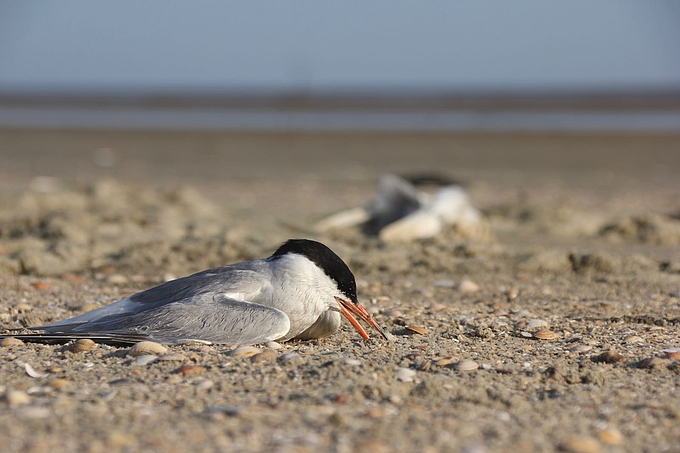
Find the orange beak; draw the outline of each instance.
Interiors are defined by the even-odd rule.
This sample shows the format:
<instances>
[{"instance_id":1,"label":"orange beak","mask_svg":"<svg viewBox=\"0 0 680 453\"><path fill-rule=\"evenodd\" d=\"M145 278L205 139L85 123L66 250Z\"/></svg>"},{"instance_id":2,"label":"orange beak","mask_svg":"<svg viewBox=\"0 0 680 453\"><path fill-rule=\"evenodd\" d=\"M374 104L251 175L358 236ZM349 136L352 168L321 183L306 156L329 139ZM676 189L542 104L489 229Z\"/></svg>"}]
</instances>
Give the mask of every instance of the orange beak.
<instances>
[{"instance_id":1,"label":"orange beak","mask_svg":"<svg viewBox=\"0 0 680 453\"><path fill-rule=\"evenodd\" d=\"M335 297L340 307L341 312L358 332L365 341L370 337L354 317L357 316L372 327L385 339L389 341L389 338L382 328L375 321L361 304L348 301Z\"/></svg>"}]
</instances>

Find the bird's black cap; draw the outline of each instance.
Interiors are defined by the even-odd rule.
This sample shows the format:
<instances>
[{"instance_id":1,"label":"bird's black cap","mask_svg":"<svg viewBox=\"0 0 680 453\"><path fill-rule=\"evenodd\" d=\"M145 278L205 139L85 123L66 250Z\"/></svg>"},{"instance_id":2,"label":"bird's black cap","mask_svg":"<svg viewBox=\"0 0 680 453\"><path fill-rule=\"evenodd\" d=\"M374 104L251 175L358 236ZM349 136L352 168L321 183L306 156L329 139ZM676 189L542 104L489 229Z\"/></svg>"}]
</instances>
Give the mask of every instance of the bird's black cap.
<instances>
[{"instance_id":1,"label":"bird's black cap","mask_svg":"<svg viewBox=\"0 0 680 453\"><path fill-rule=\"evenodd\" d=\"M329 248L325 245L319 242L307 239L289 239L277 249L271 257L275 259L289 253L293 253L305 256L323 270L327 276L336 282L338 289L350 299L354 303L358 303L355 277L343 260Z\"/></svg>"}]
</instances>

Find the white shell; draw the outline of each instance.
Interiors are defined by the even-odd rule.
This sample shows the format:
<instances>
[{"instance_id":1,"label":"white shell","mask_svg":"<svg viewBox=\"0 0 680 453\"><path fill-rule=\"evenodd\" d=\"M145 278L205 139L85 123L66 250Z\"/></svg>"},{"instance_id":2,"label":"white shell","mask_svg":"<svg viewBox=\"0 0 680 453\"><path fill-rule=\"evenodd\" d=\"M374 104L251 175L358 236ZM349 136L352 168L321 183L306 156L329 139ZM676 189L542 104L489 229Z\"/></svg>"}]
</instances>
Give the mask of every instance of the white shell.
<instances>
[{"instance_id":1,"label":"white shell","mask_svg":"<svg viewBox=\"0 0 680 453\"><path fill-rule=\"evenodd\" d=\"M231 356L241 358L245 358L253 356L262 352L262 349L256 347L250 346L240 346L233 350L230 354Z\"/></svg>"},{"instance_id":2,"label":"white shell","mask_svg":"<svg viewBox=\"0 0 680 453\"><path fill-rule=\"evenodd\" d=\"M150 341L144 341L137 343L129 350L128 354L134 357L145 355L160 355L164 354L168 351L166 347L158 343Z\"/></svg>"}]
</instances>

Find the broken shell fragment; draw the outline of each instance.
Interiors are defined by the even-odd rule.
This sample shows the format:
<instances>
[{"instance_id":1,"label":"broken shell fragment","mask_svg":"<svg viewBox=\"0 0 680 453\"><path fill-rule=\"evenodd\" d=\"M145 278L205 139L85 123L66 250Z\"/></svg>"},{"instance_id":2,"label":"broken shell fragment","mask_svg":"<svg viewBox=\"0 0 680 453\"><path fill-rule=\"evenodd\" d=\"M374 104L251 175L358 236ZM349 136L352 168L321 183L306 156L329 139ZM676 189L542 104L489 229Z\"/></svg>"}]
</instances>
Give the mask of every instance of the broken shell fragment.
<instances>
[{"instance_id":1,"label":"broken shell fragment","mask_svg":"<svg viewBox=\"0 0 680 453\"><path fill-rule=\"evenodd\" d=\"M128 354L134 357L145 355L160 355L164 354L168 351L166 347L158 343L150 341L144 341L137 343L129 350Z\"/></svg>"},{"instance_id":2,"label":"broken shell fragment","mask_svg":"<svg viewBox=\"0 0 680 453\"><path fill-rule=\"evenodd\" d=\"M72 345L71 350L72 352L77 353L91 351L97 347L96 343L90 339L79 339Z\"/></svg>"},{"instance_id":3,"label":"broken shell fragment","mask_svg":"<svg viewBox=\"0 0 680 453\"><path fill-rule=\"evenodd\" d=\"M406 326L405 329L409 334L425 335L427 330L423 327L417 326Z\"/></svg>"}]
</instances>

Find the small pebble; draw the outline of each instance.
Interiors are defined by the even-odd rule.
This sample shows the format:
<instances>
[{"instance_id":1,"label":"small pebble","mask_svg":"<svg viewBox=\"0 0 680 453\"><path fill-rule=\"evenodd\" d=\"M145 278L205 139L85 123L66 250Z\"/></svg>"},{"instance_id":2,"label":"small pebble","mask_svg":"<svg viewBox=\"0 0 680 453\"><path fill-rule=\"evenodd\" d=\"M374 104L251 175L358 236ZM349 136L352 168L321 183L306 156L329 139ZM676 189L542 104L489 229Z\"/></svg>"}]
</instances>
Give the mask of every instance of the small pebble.
<instances>
[{"instance_id":1,"label":"small pebble","mask_svg":"<svg viewBox=\"0 0 680 453\"><path fill-rule=\"evenodd\" d=\"M283 345L275 341L271 341L266 343L266 347L267 347L273 350L279 350L283 348Z\"/></svg>"},{"instance_id":2,"label":"small pebble","mask_svg":"<svg viewBox=\"0 0 680 453\"><path fill-rule=\"evenodd\" d=\"M274 360L278 357L276 351L270 349L266 349L259 353L251 356L249 358L252 363L263 362L263 361Z\"/></svg>"},{"instance_id":3,"label":"small pebble","mask_svg":"<svg viewBox=\"0 0 680 453\"><path fill-rule=\"evenodd\" d=\"M38 290L43 291L48 290L50 289L50 285L45 282L41 281L40 281L33 283L33 287Z\"/></svg>"},{"instance_id":4,"label":"small pebble","mask_svg":"<svg viewBox=\"0 0 680 453\"><path fill-rule=\"evenodd\" d=\"M261 353L262 349L256 347L250 346L239 346L230 353L231 356L239 358L247 358Z\"/></svg>"},{"instance_id":5,"label":"small pebble","mask_svg":"<svg viewBox=\"0 0 680 453\"><path fill-rule=\"evenodd\" d=\"M214 386L214 382L213 381L208 379L204 379L196 383L196 388L202 390L208 390Z\"/></svg>"},{"instance_id":6,"label":"small pebble","mask_svg":"<svg viewBox=\"0 0 680 453\"><path fill-rule=\"evenodd\" d=\"M295 352L290 352L288 353L282 354L278 359L282 362L289 362L300 357L300 354L299 354Z\"/></svg>"},{"instance_id":7,"label":"small pebble","mask_svg":"<svg viewBox=\"0 0 680 453\"><path fill-rule=\"evenodd\" d=\"M416 376L416 371L408 368L399 368L395 373L395 377L398 381L405 382L411 382L413 381L415 376Z\"/></svg>"},{"instance_id":8,"label":"small pebble","mask_svg":"<svg viewBox=\"0 0 680 453\"><path fill-rule=\"evenodd\" d=\"M128 352L128 354L134 357L142 355L161 355L167 353L168 349L162 345L158 343L150 341L143 341L135 344Z\"/></svg>"},{"instance_id":9,"label":"small pebble","mask_svg":"<svg viewBox=\"0 0 680 453\"><path fill-rule=\"evenodd\" d=\"M158 359L160 361L182 361L186 359L186 357L183 353L175 352L174 353L170 353L159 356Z\"/></svg>"},{"instance_id":10,"label":"small pebble","mask_svg":"<svg viewBox=\"0 0 680 453\"><path fill-rule=\"evenodd\" d=\"M23 345L24 343L23 341L14 337L7 337L3 338L2 343L1 343L3 347L9 347Z\"/></svg>"},{"instance_id":11,"label":"small pebble","mask_svg":"<svg viewBox=\"0 0 680 453\"><path fill-rule=\"evenodd\" d=\"M456 363L454 366L455 369L461 371L470 371L475 370L479 368L479 364L476 362L472 360L467 359L463 359Z\"/></svg>"},{"instance_id":12,"label":"small pebble","mask_svg":"<svg viewBox=\"0 0 680 453\"><path fill-rule=\"evenodd\" d=\"M644 359L638 363L638 367L644 369L662 369L666 367L665 360L658 357L650 357L645 359Z\"/></svg>"},{"instance_id":13,"label":"small pebble","mask_svg":"<svg viewBox=\"0 0 680 453\"><path fill-rule=\"evenodd\" d=\"M343 363L350 366L359 366L363 363L359 360L350 358L347 358L343 360Z\"/></svg>"},{"instance_id":14,"label":"small pebble","mask_svg":"<svg viewBox=\"0 0 680 453\"><path fill-rule=\"evenodd\" d=\"M135 357L131 364L131 365L136 366L142 366L147 365L154 362L159 359L158 358L158 357L152 354L146 354L142 355L139 355Z\"/></svg>"},{"instance_id":15,"label":"small pebble","mask_svg":"<svg viewBox=\"0 0 680 453\"><path fill-rule=\"evenodd\" d=\"M594 361L604 363L609 363L611 364L621 362L625 357L613 349L607 351L594 357Z\"/></svg>"},{"instance_id":16,"label":"small pebble","mask_svg":"<svg viewBox=\"0 0 680 453\"><path fill-rule=\"evenodd\" d=\"M437 287L444 287L451 288L455 286L455 282L453 280L445 279L441 279L443 280L438 280L434 282L434 286Z\"/></svg>"},{"instance_id":17,"label":"small pebble","mask_svg":"<svg viewBox=\"0 0 680 453\"><path fill-rule=\"evenodd\" d=\"M50 418L52 414L49 408L45 407L24 407L17 413L17 417L21 419L45 419Z\"/></svg>"},{"instance_id":18,"label":"small pebble","mask_svg":"<svg viewBox=\"0 0 680 453\"><path fill-rule=\"evenodd\" d=\"M601 445L597 440L589 436L573 436L564 440L560 445L560 450L570 453L599 453L601 450Z\"/></svg>"},{"instance_id":19,"label":"small pebble","mask_svg":"<svg viewBox=\"0 0 680 453\"><path fill-rule=\"evenodd\" d=\"M608 445L620 445L623 441L623 435L618 429L611 427L600 430L597 434L598 439Z\"/></svg>"},{"instance_id":20,"label":"small pebble","mask_svg":"<svg viewBox=\"0 0 680 453\"><path fill-rule=\"evenodd\" d=\"M55 389L62 389L70 385L70 381L66 379L60 378L56 378L51 381L50 381L48 385L52 388Z\"/></svg>"},{"instance_id":21,"label":"small pebble","mask_svg":"<svg viewBox=\"0 0 680 453\"><path fill-rule=\"evenodd\" d=\"M578 353L585 352L586 352L592 349L592 346L586 345L575 345L571 347L570 346L569 351L572 352Z\"/></svg>"},{"instance_id":22,"label":"small pebble","mask_svg":"<svg viewBox=\"0 0 680 453\"><path fill-rule=\"evenodd\" d=\"M470 280L462 280L458 285L458 290L462 292L463 293L470 293L477 292L480 288L478 285Z\"/></svg>"},{"instance_id":23,"label":"small pebble","mask_svg":"<svg viewBox=\"0 0 680 453\"><path fill-rule=\"evenodd\" d=\"M183 375L190 375L202 373L205 369L204 367L196 365L184 365L177 369L175 372Z\"/></svg>"},{"instance_id":24,"label":"small pebble","mask_svg":"<svg viewBox=\"0 0 680 453\"><path fill-rule=\"evenodd\" d=\"M18 390L7 391L2 397L1 399L11 406L21 405L30 403L31 399L29 395L26 392Z\"/></svg>"},{"instance_id":25,"label":"small pebble","mask_svg":"<svg viewBox=\"0 0 680 453\"><path fill-rule=\"evenodd\" d=\"M127 284L129 280L128 279L127 277L121 274L112 274L107 277L107 280L109 284L118 285L122 285Z\"/></svg>"}]
</instances>

